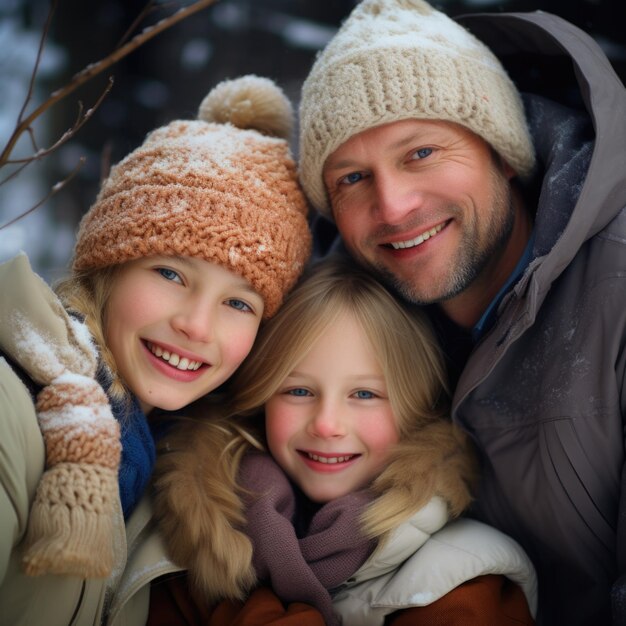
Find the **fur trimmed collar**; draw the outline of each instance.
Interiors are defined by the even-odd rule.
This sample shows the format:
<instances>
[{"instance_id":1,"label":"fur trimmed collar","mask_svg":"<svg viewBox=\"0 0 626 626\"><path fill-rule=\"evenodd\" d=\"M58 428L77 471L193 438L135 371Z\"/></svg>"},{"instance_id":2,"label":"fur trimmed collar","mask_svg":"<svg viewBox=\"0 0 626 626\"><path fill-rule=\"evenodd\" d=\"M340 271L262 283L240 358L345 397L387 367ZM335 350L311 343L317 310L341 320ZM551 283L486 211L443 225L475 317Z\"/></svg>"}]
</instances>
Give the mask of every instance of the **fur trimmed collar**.
<instances>
[{"instance_id":1,"label":"fur trimmed collar","mask_svg":"<svg viewBox=\"0 0 626 626\"><path fill-rule=\"evenodd\" d=\"M237 483L238 464L250 445L240 435L234 420L212 419L205 414L203 419L178 421L161 441L155 469L154 511L168 552L173 562L189 571L192 588L199 600L211 603L225 598L242 599L258 584L253 562L253 543L247 533L247 517L243 498L245 493ZM357 521L366 536L381 541L435 497L440 496L447 517L453 518L459 515L471 502L470 487L476 474L475 461L466 436L447 420L437 419L422 428L394 451L388 465L371 487L371 502Z\"/></svg>"}]
</instances>

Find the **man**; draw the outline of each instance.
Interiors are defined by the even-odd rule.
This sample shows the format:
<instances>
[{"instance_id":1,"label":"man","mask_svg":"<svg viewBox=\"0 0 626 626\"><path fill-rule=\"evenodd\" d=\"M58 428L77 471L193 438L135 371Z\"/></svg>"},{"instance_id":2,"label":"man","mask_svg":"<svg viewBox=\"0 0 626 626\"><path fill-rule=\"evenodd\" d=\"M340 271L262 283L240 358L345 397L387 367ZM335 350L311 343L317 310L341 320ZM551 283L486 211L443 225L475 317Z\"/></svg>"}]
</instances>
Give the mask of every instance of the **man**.
<instances>
[{"instance_id":1,"label":"man","mask_svg":"<svg viewBox=\"0 0 626 626\"><path fill-rule=\"evenodd\" d=\"M543 13L468 16L456 23L421 0L363 0L316 61L304 85L300 109L301 178L313 206L335 222L347 251L408 301L429 307L448 357L453 386L452 419L472 434L482 459L482 478L472 514L516 537L530 555L539 574L539 625L611 623L611 588L626 568L626 503L624 499L624 422L626 401L626 91L598 46L586 34L559 18ZM318 249L325 251L331 231L323 221L318 226Z\"/></svg>"}]
</instances>

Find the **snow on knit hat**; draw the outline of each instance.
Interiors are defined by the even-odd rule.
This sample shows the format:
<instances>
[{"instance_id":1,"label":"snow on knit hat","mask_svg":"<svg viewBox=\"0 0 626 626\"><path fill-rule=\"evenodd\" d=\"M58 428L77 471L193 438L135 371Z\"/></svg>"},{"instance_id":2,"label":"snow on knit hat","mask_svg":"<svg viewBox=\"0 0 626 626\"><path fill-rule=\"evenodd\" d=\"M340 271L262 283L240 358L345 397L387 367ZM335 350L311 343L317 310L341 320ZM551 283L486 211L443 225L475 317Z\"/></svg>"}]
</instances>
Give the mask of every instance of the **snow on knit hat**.
<instances>
[{"instance_id":1,"label":"snow on knit hat","mask_svg":"<svg viewBox=\"0 0 626 626\"><path fill-rule=\"evenodd\" d=\"M303 86L300 108L300 176L305 191L314 206L330 218L330 209L321 174L326 159L352 136L370 128L396 121L410 119L444 120L461 124L487 141L522 178L529 177L534 166L534 151L519 93L499 61L489 49L460 25L422 0L363 0L352 12L333 39L317 58Z\"/></svg>"},{"instance_id":2,"label":"snow on knit hat","mask_svg":"<svg viewBox=\"0 0 626 626\"><path fill-rule=\"evenodd\" d=\"M144 143L115 166L103 184L95 203L81 221L77 238L73 267L82 270L108 266L151 255L191 256L219 264L245 278L265 300L264 318L272 316L300 274L309 255L311 239L307 221L307 204L297 181L296 169L287 140L293 121L292 106L282 91L269 79L250 75L218 84L201 103L198 120L173 122L149 133Z\"/></svg>"}]
</instances>

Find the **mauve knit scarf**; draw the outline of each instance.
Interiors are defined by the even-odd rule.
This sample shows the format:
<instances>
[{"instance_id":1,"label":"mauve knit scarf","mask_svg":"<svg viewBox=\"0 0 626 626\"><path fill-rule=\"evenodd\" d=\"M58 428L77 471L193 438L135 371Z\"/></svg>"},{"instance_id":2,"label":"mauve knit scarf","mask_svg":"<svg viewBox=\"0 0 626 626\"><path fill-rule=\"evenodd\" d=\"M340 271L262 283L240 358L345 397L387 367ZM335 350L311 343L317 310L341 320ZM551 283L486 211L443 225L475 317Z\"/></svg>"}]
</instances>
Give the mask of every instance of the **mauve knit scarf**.
<instances>
[{"instance_id":1,"label":"mauve knit scarf","mask_svg":"<svg viewBox=\"0 0 626 626\"><path fill-rule=\"evenodd\" d=\"M325 504L314 513L303 533L296 532L303 522L303 495L298 493L283 471L268 454L254 452L247 455L242 462L239 479L241 486L254 494L246 497L246 531L254 546L253 564L258 578L268 584L284 603L300 601L312 605L322 613L328 626L341 624L333 610L330 592L344 582L360 568L374 549L377 542L365 539L358 529L360 516L364 508L373 498L367 491L353 493Z\"/></svg>"}]
</instances>

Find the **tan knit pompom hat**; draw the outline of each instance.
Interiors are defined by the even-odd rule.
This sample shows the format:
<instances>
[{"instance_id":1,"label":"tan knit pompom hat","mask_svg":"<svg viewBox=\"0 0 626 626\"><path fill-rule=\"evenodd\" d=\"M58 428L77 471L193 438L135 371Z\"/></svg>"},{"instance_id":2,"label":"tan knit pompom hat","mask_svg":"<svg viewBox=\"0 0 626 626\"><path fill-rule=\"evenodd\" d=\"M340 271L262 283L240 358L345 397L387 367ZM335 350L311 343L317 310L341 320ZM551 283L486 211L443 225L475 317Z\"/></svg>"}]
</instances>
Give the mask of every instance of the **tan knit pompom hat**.
<instances>
[{"instance_id":1,"label":"tan knit pompom hat","mask_svg":"<svg viewBox=\"0 0 626 626\"><path fill-rule=\"evenodd\" d=\"M314 206L330 218L330 209L322 178L323 165L328 157L352 136L370 128L405 119L426 119L451 121L465 126L488 142L522 178L529 177L534 166L534 152L519 92L494 54L481 42L460 25L422 0L363 0L352 12L328 46L321 52L303 86L300 108L300 176L305 191Z\"/></svg>"},{"instance_id":2,"label":"tan knit pompom hat","mask_svg":"<svg viewBox=\"0 0 626 626\"><path fill-rule=\"evenodd\" d=\"M272 317L299 276L310 253L311 237L307 221L307 204L297 181L296 169L287 140L293 124L293 110L284 93L269 79L250 75L217 84L200 105L198 120L173 122L149 133L144 143L113 167L94 204L80 222L73 265L78 270L104 267L151 255L172 255L196 257L219 264L245 278L265 300L264 318Z\"/></svg>"}]
</instances>

